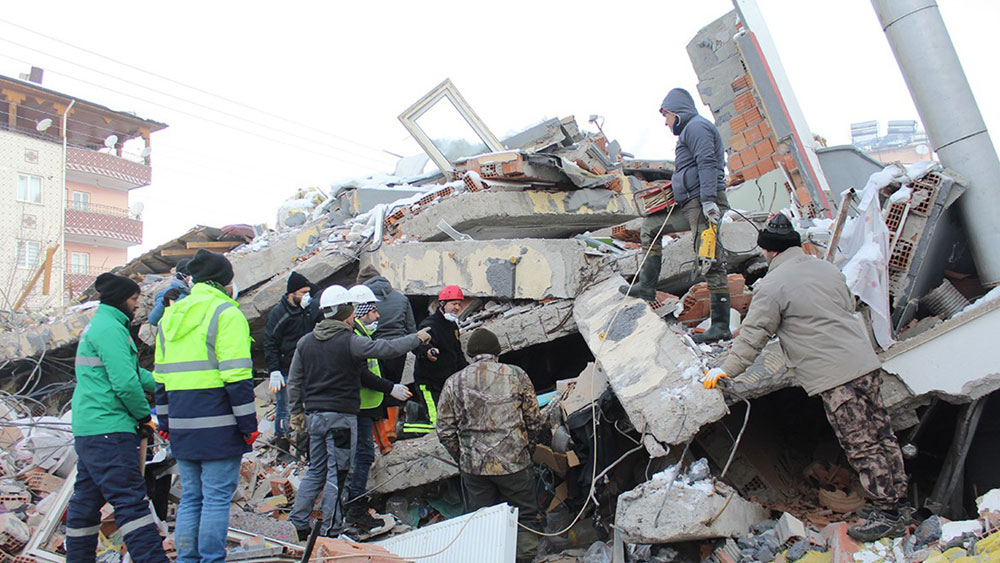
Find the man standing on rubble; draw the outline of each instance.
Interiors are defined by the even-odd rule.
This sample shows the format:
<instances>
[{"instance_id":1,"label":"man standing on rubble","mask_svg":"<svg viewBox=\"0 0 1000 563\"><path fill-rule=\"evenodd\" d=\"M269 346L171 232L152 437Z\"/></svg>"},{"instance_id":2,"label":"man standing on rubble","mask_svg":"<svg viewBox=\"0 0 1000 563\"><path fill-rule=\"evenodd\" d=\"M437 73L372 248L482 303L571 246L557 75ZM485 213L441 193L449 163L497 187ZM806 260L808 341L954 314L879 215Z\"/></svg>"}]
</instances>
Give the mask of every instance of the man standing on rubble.
<instances>
[{"instance_id":1,"label":"man standing on rubble","mask_svg":"<svg viewBox=\"0 0 1000 563\"><path fill-rule=\"evenodd\" d=\"M275 426L276 445L287 452L289 447L287 435L289 431L290 418L286 381L297 342L303 336L312 331L320 317L318 303L311 300L312 284L303 275L293 271L289 276L286 285L286 293L282 298L269 312L265 330L263 346L265 357L270 374L269 389L275 396L276 407Z\"/></svg>"},{"instance_id":2,"label":"man standing on rubble","mask_svg":"<svg viewBox=\"0 0 1000 563\"><path fill-rule=\"evenodd\" d=\"M190 296L168 307L160 322L155 351L156 404L160 435L170 441L172 453L178 462L182 491L175 527L175 542L179 563L220 562L225 561L231 499L238 483L242 455L249 451L258 436L248 321L239 309L232 265L224 256L200 248L188 266L194 282Z\"/></svg>"},{"instance_id":3,"label":"man standing on rubble","mask_svg":"<svg viewBox=\"0 0 1000 563\"><path fill-rule=\"evenodd\" d=\"M191 278L187 268L190 261L189 259L179 260L175 268L175 274L168 287L156 294L154 301L154 306L148 316L148 321L150 325L157 326L164 312L165 307L168 306L164 299L168 291L175 290L180 294L175 300L180 300L187 296L190 292Z\"/></svg>"},{"instance_id":4,"label":"man standing on rubble","mask_svg":"<svg viewBox=\"0 0 1000 563\"><path fill-rule=\"evenodd\" d=\"M627 285L621 287L620 292L649 301L655 300L662 263L662 234L691 229L696 250L704 231L711 226L718 228L724 214L729 208L725 188L725 161L724 146L719 131L711 121L699 115L691 95L684 89L676 88L671 90L663 100L660 109L666 125L678 137L675 149L675 168L671 183L674 199L682 218L670 213L671 224L664 226L668 214L666 210L644 217L640 233L642 248L648 255L630 292ZM708 266L705 275L711 301L711 326L704 334L694 336L696 342L712 342L730 338L730 293L724 252L717 232L715 259Z\"/></svg>"},{"instance_id":5,"label":"man standing on rubble","mask_svg":"<svg viewBox=\"0 0 1000 563\"><path fill-rule=\"evenodd\" d=\"M374 458L374 444L373 435L380 438L380 447L390 446L384 436L379 437L375 430L375 422L387 418L383 399L388 395L403 403L412 395L407 387L383 378L381 374L381 360L368 357L365 368L361 370L360 409L357 418L357 443L351 479L348 489L349 502L346 509L345 520L348 525L366 534L383 525L384 521L372 516L369 511L366 493L368 477ZM380 325L380 313L378 308L381 304L367 285L356 285L349 290L355 309L354 334L370 340Z\"/></svg>"},{"instance_id":6,"label":"man standing on rubble","mask_svg":"<svg viewBox=\"0 0 1000 563\"><path fill-rule=\"evenodd\" d=\"M403 428L407 435L418 435L434 432L437 419L437 402L442 389L447 379L468 365L459 340L458 316L461 311L464 294L457 285L447 285L439 292L437 310L420 323L420 329L430 329L431 342L423 345L416 350L415 355L414 381L412 389L416 399L407 407L407 420Z\"/></svg>"},{"instance_id":7,"label":"man standing on rubble","mask_svg":"<svg viewBox=\"0 0 1000 563\"><path fill-rule=\"evenodd\" d=\"M448 379L440 395L437 432L439 440L459 465L467 512L504 502L519 507L519 522L534 529L541 529L540 515L535 496L535 483L531 472L532 454L543 424L533 386L527 374L520 367L499 363L501 348L497 337L489 331L480 327L471 334L467 348L473 363ZM538 536L526 530L519 530L517 561L531 561L537 552Z\"/></svg>"},{"instance_id":8,"label":"man standing on rubble","mask_svg":"<svg viewBox=\"0 0 1000 563\"><path fill-rule=\"evenodd\" d=\"M106 502L112 504L116 523L133 561L163 563L168 561L146 495L146 485L139 469L137 430L149 438L155 430L145 392L153 392L155 386L151 373L138 366L137 349L129 332L129 324L137 308L140 288L133 280L104 272L95 280L95 287L100 296L100 305L80 338L75 362L76 384L72 400L72 428L77 456L77 475L66 518L66 543L67 561L86 563L95 561L102 508Z\"/></svg>"},{"instance_id":9,"label":"man standing on rubble","mask_svg":"<svg viewBox=\"0 0 1000 563\"><path fill-rule=\"evenodd\" d=\"M844 275L831 263L802 253L800 236L786 216L777 213L759 234L758 243L770 265L768 274L755 286L753 300L730 353L720 368L714 368L705 375L705 388L713 388L721 378L738 376L751 364L773 335L777 335L794 377L810 396L820 394L829 421L872 504L866 520L848 530L850 537L867 542L886 537L900 537L906 530L905 516L899 511L907 492L907 478L900 449L879 394L881 378L880 362L855 312L855 301L847 287Z\"/></svg>"},{"instance_id":10,"label":"man standing on rubble","mask_svg":"<svg viewBox=\"0 0 1000 563\"><path fill-rule=\"evenodd\" d=\"M340 533L342 525L341 493L344 489L343 482L350 470L358 438L356 417L360 409L362 372L367 369L367 358L397 357L431 340L428 330L390 340L375 340L354 334L355 310L350 292L336 284L322 291L320 308L324 317L311 333L301 338L296 347L289 374L289 397L294 426L304 423L308 427L310 446L310 464L299 488L289 520L295 526L301 539L310 533L309 519L317 496L323 492L321 533L334 537Z\"/></svg>"},{"instance_id":11,"label":"man standing on rubble","mask_svg":"<svg viewBox=\"0 0 1000 563\"><path fill-rule=\"evenodd\" d=\"M392 338L414 333L417 329L411 304L405 295L393 289L388 279L383 276L370 264L361 269L356 283L363 284L371 289L379 301L378 307L379 321L378 327L373 336L377 339ZM395 383L401 383L403 373L406 362L406 355L379 361L382 371L382 376Z\"/></svg>"}]
</instances>

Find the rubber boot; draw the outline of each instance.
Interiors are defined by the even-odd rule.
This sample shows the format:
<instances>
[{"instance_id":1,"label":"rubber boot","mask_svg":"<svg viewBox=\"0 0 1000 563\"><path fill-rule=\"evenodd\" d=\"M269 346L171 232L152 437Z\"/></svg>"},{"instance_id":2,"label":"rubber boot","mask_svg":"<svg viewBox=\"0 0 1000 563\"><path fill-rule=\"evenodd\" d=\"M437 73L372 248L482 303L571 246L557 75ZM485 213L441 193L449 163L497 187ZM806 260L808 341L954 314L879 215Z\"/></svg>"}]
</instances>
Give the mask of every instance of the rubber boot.
<instances>
[{"instance_id":1,"label":"rubber boot","mask_svg":"<svg viewBox=\"0 0 1000 563\"><path fill-rule=\"evenodd\" d=\"M636 281L633 285L629 293L629 285L623 285L619 287L620 293L649 301L656 301L656 288L659 282L659 278L662 265L662 256L656 255L649 255L643 264Z\"/></svg>"},{"instance_id":2,"label":"rubber boot","mask_svg":"<svg viewBox=\"0 0 1000 563\"><path fill-rule=\"evenodd\" d=\"M730 321L730 296L728 292L726 293L714 293L710 294L711 304L710 313L711 323L710 328L701 334L693 336L693 340L697 343L709 343L724 340L731 339L732 336L729 325Z\"/></svg>"},{"instance_id":3,"label":"rubber boot","mask_svg":"<svg viewBox=\"0 0 1000 563\"><path fill-rule=\"evenodd\" d=\"M370 513L366 504L358 500L348 505L345 516L345 521L346 527L353 528L360 531L365 534L384 526L385 522L379 518L374 518Z\"/></svg>"}]
</instances>

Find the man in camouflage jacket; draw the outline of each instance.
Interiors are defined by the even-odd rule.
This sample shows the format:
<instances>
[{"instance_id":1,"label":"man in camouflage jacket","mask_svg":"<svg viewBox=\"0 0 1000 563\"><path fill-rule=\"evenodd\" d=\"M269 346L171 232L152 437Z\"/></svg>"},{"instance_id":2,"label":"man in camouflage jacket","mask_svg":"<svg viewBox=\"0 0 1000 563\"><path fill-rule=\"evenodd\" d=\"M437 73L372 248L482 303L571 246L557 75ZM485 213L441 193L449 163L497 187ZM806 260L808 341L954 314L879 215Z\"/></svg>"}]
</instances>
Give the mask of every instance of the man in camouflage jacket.
<instances>
[{"instance_id":1,"label":"man in camouflage jacket","mask_svg":"<svg viewBox=\"0 0 1000 563\"><path fill-rule=\"evenodd\" d=\"M542 423L535 391L527 374L518 367L500 363L498 359L501 349L497 336L485 329L478 329L471 334L466 353L474 359L471 364L448 379L443 387L438 406L437 434L440 441L459 465L466 507L470 511L504 502L519 507L519 521L532 528L541 529L541 516L535 497L535 484L531 469L532 454ZM537 535L519 529L518 546L518 561L530 561L537 550Z\"/></svg>"}]
</instances>

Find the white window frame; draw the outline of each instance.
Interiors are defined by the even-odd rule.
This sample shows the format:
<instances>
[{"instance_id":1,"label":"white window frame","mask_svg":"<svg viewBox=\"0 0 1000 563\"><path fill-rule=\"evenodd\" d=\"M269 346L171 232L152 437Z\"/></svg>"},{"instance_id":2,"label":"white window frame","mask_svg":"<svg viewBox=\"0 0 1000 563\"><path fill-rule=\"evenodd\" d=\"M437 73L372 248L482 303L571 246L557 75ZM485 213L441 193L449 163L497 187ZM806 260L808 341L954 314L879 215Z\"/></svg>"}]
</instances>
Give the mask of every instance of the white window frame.
<instances>
[{"instance_id":1,"label":"white window frame","mask_svg":"<svg viewBox=\"0 0 1000 563\"><path fill-rule=\"evenodd\" d=\"M17 245L17 253L16 260L18 268L29 269L35 269L40 265L41 261L40 257L42 248L40 241L28 240L18 240ZM32 245L35 247L34 256L34 261L32 262L27 259L32 255L29 249Z\"/></svg>"},{"instance_id":2,"label":"white window frame","mask_svg":"<svg viewBox=\"0 0 1000 563\"><path fill-rule=\"evenodd\" d=\"M43 177L31 174L18 173L17 196L17 201L39 205L43 205ZM30 199L31 194L30 191L31 187L29 181L33 179L37 179L38 188L37 201ZM22 180L23 180L29 183L27 188L28 192L22 198Z\"/></svg>"},{"instance_id":3,"label":"white window frame","mask_svg":"<svg viewBox=\"0 0 1000 563\"><path fill-rule=\"evenodd\" d=\"M70 265L70 273L75 274L89 274L89 253L85 252L77 252L71 252ZM78 260L78 258L82 258L82 260Z\"/></svg>"},{"instance_id":4,"label":"white window frame","mask_svg":"<svg viewBox=\"0 0 1000 563\"><path fill-rule=\"evenodd\" d=\"M71 200L72 210L89 211L90 209L90 204L91 194L88 192L78 191L74 190L71 195ZM84 196L79 198L79 202L77 196Z\"/></svg>"}]
</instances>

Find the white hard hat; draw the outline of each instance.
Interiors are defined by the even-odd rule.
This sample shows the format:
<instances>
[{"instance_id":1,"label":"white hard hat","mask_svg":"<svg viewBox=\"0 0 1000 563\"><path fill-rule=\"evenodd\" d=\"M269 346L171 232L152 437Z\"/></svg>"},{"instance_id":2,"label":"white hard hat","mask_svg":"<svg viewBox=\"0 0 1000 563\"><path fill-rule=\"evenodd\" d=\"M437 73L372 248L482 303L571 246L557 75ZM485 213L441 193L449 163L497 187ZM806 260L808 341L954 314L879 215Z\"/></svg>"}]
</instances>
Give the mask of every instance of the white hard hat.
<instances>
[{"instance_id":1,"label":"white hard hat","mask_svg":"<svg viewBox=\"0 0 1000 563\"><path fill-rule=\"evenodd\" d=\"M352 298L349 291L341 285L332 285L324 290L321 295L320 304L320 309L334 309L340 305L347 304L352 302Z\"/></svg>"},{"instance_id":2,"label":"white hard hat","mask_svg":"<svg viewBox=\"0 0 1000 563\"><path fill-rule=\"evenodd\" d=\"M379 300L368 286L361 284L350 287L349 292L352 298L352 302L357 304L378 302Z\"/></svg>"}]
</instances>

